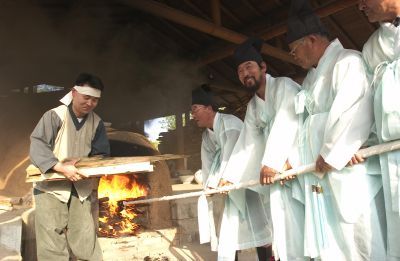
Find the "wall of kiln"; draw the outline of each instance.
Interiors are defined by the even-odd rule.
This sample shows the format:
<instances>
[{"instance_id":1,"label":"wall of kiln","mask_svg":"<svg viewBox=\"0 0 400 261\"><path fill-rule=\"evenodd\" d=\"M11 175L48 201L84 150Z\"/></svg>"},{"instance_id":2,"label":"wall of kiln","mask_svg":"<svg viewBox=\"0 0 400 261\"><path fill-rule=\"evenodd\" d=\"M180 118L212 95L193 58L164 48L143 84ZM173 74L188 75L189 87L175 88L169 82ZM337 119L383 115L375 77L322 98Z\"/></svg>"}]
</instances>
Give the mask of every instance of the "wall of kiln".
<instances>
[{"instance_id":1,"label":"wall of kiln","mask_svg":"<svg viewBox=\"0 0 400 261\"><path fill-rule=\"evenodd\" d=\"M112 156L144 156L158 155L160 154L149 141L147 138L142 135L133 132L110 130L108 134L110 141ZM153 172L149 173L145 173L142 175L148 175L148 181L151 189L150 192L150 197L159 197L172 194L171 181L170 172L166 163L162 161L155 163ZM171 211L169 202L158 202L156 203L152 203L149 207L149 226L153 229L159 229L171 227Z\"/></svg>"}]
</instances>

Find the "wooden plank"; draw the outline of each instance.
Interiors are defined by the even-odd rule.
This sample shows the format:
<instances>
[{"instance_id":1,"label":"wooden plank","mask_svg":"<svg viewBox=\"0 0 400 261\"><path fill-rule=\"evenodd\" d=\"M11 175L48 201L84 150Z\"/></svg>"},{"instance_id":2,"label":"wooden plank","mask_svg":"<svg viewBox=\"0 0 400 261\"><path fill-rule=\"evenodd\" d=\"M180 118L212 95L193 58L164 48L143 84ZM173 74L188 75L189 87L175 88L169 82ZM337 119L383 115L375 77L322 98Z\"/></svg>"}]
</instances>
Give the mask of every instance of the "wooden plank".
<instances>
[{"instance_id":1,"label":"wooden plank","mask_svg":"<svg viewBox=\"0 0 400 261\"><path fill-rule=\"evenodd\" d=\"M150 172L154 171L152 163L164 160L181 159L189 156L182 155L164 154L165 155L147 156L122 157L98 158L100 157L83 158L76 163L76 166L80 173L89 177L97 177L106 175L110 175L127 173ZM26 182L34 182L48 180L63 180L67 179L61 174L56 172L45 173L41 173L40 169L31 164L26 170L27 175L26 178Z\"/></svg>"},{"instance_id":2,"label":"wooden plank","mask_svg":"<svg viewBox=\"0 0 400 261\"><path fill-rule=\"evenodd\" d=\"M119 164L121 165L107 166L96 167L84 168L78 168L79 172L84 175L90 178L94 177L98 177L106 175L110 175L130 173L147 172L153 172L153 165L150 164L150 162L139 162L141 163ZM62 174L55 172L51 172L43 174L44 173L37 173L41 171L32 165L30 169L31 173L27 173L27 182L33 182L47 180L65 180L66 178Z\"/></svg>"},{"instance_id":3,"label":"wooden plank","mask_svg":"<svg viewBox=\"0 0 400 261\"><path fill-rule=\"evenodd\" d=\"M0 196L0 205L11 205L9 206L16 205L21 205L23 201L21 197L13 197L9 198L9 197Z\"/></svg>"},{"instance_id":4,"label":"wooden plank","mask_svg":"<svg viewBox=\"0 0 400 261\"><path fill-rule=\"evenodd\" d=\"M136 173L153 172L153 165L149 162L142 162L138 163L123 164L114 166L106 166L86 168L78 168L79 172L89 178L100 177L106 175L125 174L132 173ZM55 172L40 174L27 174L26 182L31 183L29 182L47 181L62 180L66 180L65 176L59 173Z\"/></svg>"},{"instance_id":5,"label":"wooden plank","mask_svg":"<svg viewBox=\"0 0 400 261\"><path fill-rule=\"evenodd\" d=\"M10 211L14 209L13 208L10 204L10 206L4 205L0 205L0 210Z\"/></svg>"},{"instance_id":6,"label":"wooden plank","mask_svg":"<svg viewBox=\"0 0 400 261\"><path fill-rule=\"evenodd\" d=\"M149 162L151 163L164 160L172 160L176 159L187 158L187 155L163 154L164 155L147 156L143 156L121 157L109 157L105 158L97 157L83 158L78 161L75 166L79 169L84 168L98 167L105 166L114 166L118 165L134 163ZM27 174L33 175L38 174L36 175L42 174L38 168L31 164L26 170Z\"/></svg>"}]
</instances>

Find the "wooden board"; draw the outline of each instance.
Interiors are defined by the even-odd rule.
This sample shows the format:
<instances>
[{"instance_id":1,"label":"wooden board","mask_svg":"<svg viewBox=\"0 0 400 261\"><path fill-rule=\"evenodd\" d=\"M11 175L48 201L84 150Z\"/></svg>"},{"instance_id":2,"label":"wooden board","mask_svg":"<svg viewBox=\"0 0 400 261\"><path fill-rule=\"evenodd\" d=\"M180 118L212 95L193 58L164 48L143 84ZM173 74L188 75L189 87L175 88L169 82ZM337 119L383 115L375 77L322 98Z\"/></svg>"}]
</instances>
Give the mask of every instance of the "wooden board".
<instances>
[{"instance_id":1,"label":"wooden board","mask_svg":"<svg viewBox=\"0 0 400 261\"><path fill-rule=\"evenodd\" d=\"M183 155L163 154L165 155L148 156L126 157L115 157L103 158L99 157L85 158L80 159L76 164L79 172L89 177L97 177L107 175L121 174L128 173L151 172L153 171L153 167L152 163L163 160L168 160L184 158L188 156ZM48 180L46 181L57 180L65 180L65 177L61 174L56 172L42 173L38 168L31 164L26 170L27 175L26 178L26 182L34 182Z\"/></svg>"}]
</instances>

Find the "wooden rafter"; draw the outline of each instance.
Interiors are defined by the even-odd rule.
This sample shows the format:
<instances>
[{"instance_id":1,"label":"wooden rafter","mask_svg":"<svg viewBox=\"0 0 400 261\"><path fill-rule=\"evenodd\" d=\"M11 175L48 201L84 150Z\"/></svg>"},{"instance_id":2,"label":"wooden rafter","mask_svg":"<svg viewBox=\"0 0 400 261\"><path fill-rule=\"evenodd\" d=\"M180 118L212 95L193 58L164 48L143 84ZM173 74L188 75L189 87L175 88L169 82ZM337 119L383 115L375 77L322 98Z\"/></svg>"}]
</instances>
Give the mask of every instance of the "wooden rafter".
<instances>
[{"instance_id":1,"label":"wooden rafter","mask_svg":"<svg viewBox=\"0 0 400 261\"><path fill-rule=\"evenodd\" d=\"M242 24L242 23L241 19L230 10L228 8L221 4L220 7L221 5L221 10L222 10L224 14L231 18L231 19L235 21L236 24Z\"/></svg>"},{"instance_id":2,"label":"wooden rafter","mask_svg":"<svg viewBox=\"0 0 400 261\"><path fill-rule=\"evenodd\" d=\"M221 39L237 44L244 42L247 38L247 36L223 27L217 26L210 22L188 14L152 0L137 0L133 1L125 0L120 0L130 6L152 14L172 21L191 28L214 36ZM289 54L285 51L267 44L264 44L262 48L263 53L281 60L295 64L295 62Z\"/></svg>"},{"instance_id":3,"label":"wooden rafter","mask_svg":"<svg viewBox=\"0 0 400 261\"><path fill-rule=\"evenodd\" d=\"M160 22L161 23L163 24L170 30L186 41L190 43L191 45L196 46L198 47L199 45L200 44L188 36L183 32L177 28L168 21L164 19L158 19Z\"/></svg>"},{"instance_id":4,"label":"wooden rafter","mask_svg":"<svg viewBox=\"0 0 400 261\"><path fill-rule=\"evenodd\" d=\"M199 15L205 19L210 20L211 20L210 16L204 12L197 6L189 0L183 0L183 2Z\"/></svg>"},{"instance_id":5,"label":"wooden rafter","mask_svg":"<svg viewBox=\"0 0 400 261\"><path fill-rule=\"evenodd\" d=\"M213 21L215 25L220 26L221 26L221 15L220 0L210 0L211 10Z\"/></svg>"},{"instance_id":6,"label":"wooden rafter","mask_svg":"<svg viewBox=\"0 0 400 261\"><path fill-rule=\"evenodd\" d=\"M327 5L316 9L315 12L319 17L323 18L353 6L357 4L358 0L338 0ZM200 64L205 65L213 62L217 60L222 59L231 55L236 47L235 45L231 45L215 50L216 48L212 47L209 49L215 51L203 52L209 54L199 60ZM268 40L283 34L287 32L287 27L286 22L284 22L266 29L266 30L260 32L258 36L265 40Z\"/></svg>"},{"instance_id":7,"label":"wooden rafter","mask_svg":"<svg viewBox=\"0 0 400 261\"><path fill-rule=\"evenodd\" d=\"M255 14L259 16L263 16L263 15L258 9L257 11L257 7L256 9L253 4L252 4L247 0L242 0L243 4L247 6L247 8L248 8Z\"/></svg>"},{"instance_id":8,"label":"wooden rafter","mask_svg":"<svg viewBox=\"0 0 400 261\"><path fill-rule=\"evenodd\" d=\"M345 42L349 44L349 46L348 47L352 49L357 49L359 48L357 45L351 38L344 30L336 21L333 17L325 17L326 20L334 29L336 31L339 33L339 37L343 39Z\"/></svg>"},{"instance_id":9,"label":"wooden rafter","mask_svg":"<svg viewBox=\"0 0 400 261\"><path fill-rule=\"evenodd\" d=\"M356 43L353 40L347 33L344 29L336 20L333 16L328 16L323 19L338 33L339 38L340 38L345 42L343 43L347 43L347 47L353 49L358 49L358 47ZM314 6L319 6L321 1L317 0L313 0L312 3L313 1Z\"/></svg>"},{"instance_id":10,"label":"wooden rafter","mask_svg":"<svg viewBox=\"0 0 400 261\"><path fill-rule=\"evenodd\" d=\"M355 10L360 19L361 19L368 28L371 34L373 32L378 28L375 26L367 20L367 18L357 9L359 8L353 7Z\"/></svg>"}]
</instances>

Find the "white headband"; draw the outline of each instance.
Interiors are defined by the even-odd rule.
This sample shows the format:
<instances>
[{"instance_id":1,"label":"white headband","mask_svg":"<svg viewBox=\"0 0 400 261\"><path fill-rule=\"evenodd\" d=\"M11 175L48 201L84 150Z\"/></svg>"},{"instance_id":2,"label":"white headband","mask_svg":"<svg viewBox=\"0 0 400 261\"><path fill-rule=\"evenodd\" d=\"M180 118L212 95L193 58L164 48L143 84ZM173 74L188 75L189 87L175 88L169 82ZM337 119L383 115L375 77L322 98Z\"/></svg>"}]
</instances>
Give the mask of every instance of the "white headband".
<instances>
[{"instance_id":1,"label":"white headband","mask_svg":"<svg viewBox=\"0 0 400 261\"><path fill-rule=\"evenodd\" d=\"M73 89L74 89L79 93L85 95L94 96L92 97L100 98L101 96L101 90L87 86L74 86ZM72 91L71 91L65 95L61 100L60 98L60 102L68 106L72 101Z\"/></svg>"}]
</instances>

